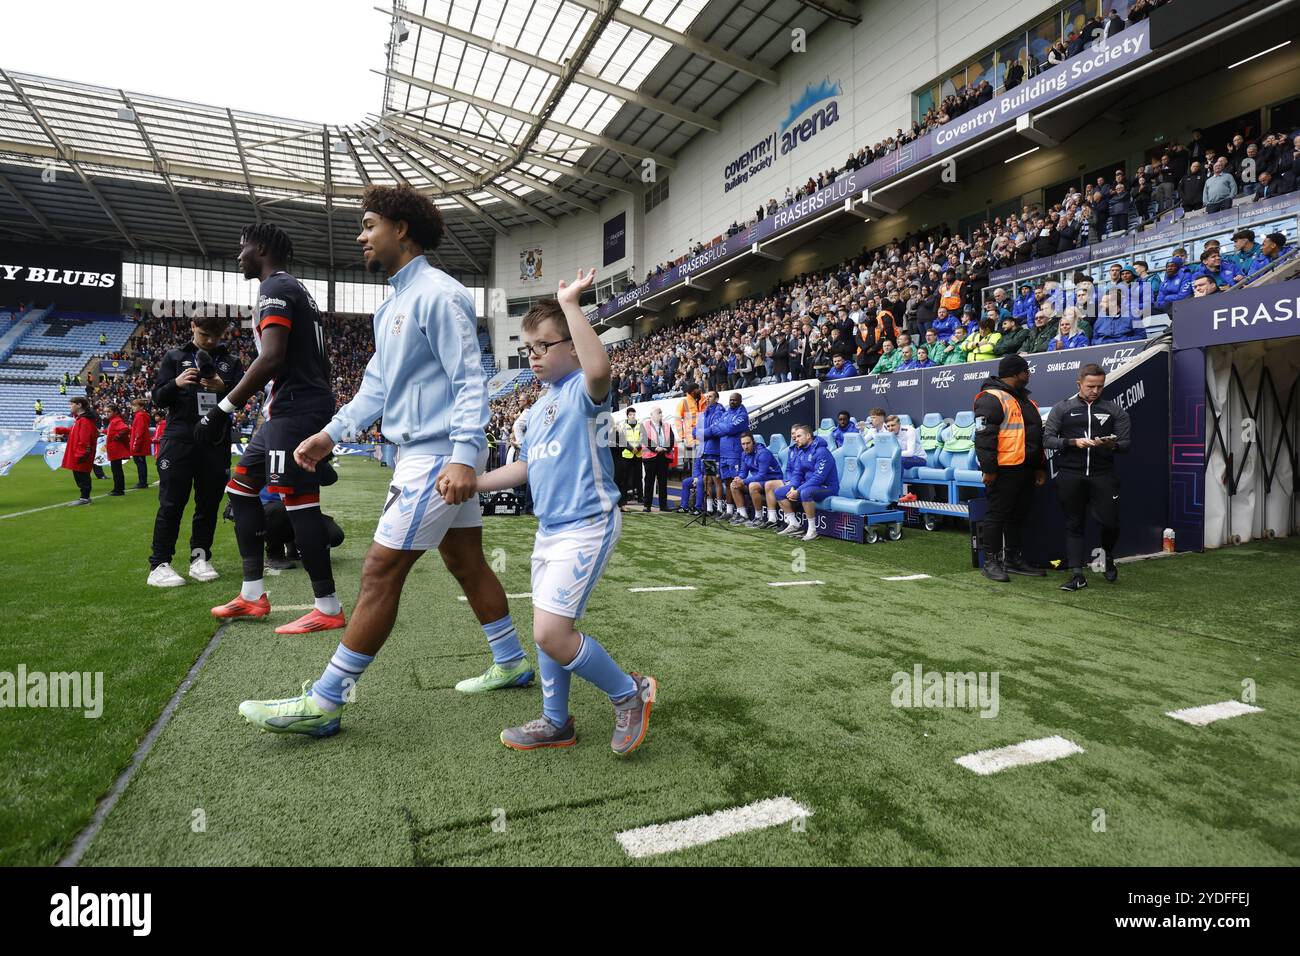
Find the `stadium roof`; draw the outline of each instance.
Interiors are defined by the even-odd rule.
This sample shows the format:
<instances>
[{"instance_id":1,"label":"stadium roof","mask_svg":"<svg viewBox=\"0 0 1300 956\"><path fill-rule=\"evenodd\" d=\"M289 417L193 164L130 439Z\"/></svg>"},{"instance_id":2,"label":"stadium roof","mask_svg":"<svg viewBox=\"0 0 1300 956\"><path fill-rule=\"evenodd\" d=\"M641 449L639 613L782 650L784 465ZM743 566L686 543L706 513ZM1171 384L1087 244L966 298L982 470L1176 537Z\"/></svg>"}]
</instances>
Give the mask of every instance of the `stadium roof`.
<instances>
[{"instance_id":1,"label":"stadium roof","mask_svg":"<svg viewBox=\"0 0 1300 956\"><path fill-rule=\"evenodd\" d=\"M217 258L231 256L238 227L255 218L281 222L294 233L299 261L338 268L359 268L354 240L358 199L367 183L407 183L435 197L450 228L437 258L451 272L486 274L496 234L529 221L554 226L560 216L577 211L595 212L614 191L639 195L643 160L670 172L676 155L700 130L717 131L717 117L754 83L776 83L773 67L790 51L790 30L798 25L810 33L830 17L856 22L853 6L840 0L487 0L400 0L374 10L392 24L382 60L385 94L376 111L348 125L321 125L0 69L0 237L102 244L140 253L148 249Z\"/></svg>"}]
</instances>

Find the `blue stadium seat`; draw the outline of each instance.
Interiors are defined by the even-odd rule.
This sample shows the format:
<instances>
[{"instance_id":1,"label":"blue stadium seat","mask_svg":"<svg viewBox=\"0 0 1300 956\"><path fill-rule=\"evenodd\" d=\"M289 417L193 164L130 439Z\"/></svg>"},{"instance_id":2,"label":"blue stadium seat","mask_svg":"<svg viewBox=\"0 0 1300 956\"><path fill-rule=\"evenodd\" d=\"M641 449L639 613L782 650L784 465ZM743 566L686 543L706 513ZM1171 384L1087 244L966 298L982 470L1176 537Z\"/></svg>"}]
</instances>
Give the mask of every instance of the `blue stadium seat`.
<instances>
[{"instance_id":1,"label":"blue stadium seat","mask_svg":"<svg viewBox=\"0 0 1300 956\"><path fill-rule=\"evenodd\" d=\"M909 415L905 414L899 414L900 426L913 427L913 422Z\"/></svg>"},{"instance_id":2,"label":"blue stadium seat","mask_svg":"<svg viewBox=\"0 0 1300 956\"><path fill-rule=\"evenodd\" d=\"M834 421L830 418L823 418L817 430L819 432L823 430L828 432L833 430L835 426Z\"/></svg>"},{"instance_id":3,"label":"blue stadium seat","mask_svg":"<svg viewBox=\"0 0 1300 956\"><path fill-rule=\"evenodd\" d=\"M949 454L950 465L953 469L953 480L958 485L974 486L983 487L982 474L979 469L977 456L975 450L971 449ZM965 428L974 424L975 418L973 411L963 411L954 416L953 425L958 428Z\"/></svg>"},{"instance_id":4,"label":"blue stadium seat","mask_svg":"<svg viewBox=\"0 0 1300 956\"><path fill-rule=\"evenodd\" d=\"M886 510L896 502L902 493L901 448L893 435L886 433L877 437L875 443L875 475L866 495L871 503L881 507L872 510Z\"/></svg>"},{"instance_id":5,"label":"blue stadium seat","mask_svg":"<svg viewBox=\"0 0 1300 956\"><path fill-rule=\"evenodd\" d=\"M756 444L766 446L766 442L761 434L754 433L753 436Z\"/></svg>"},{"instance_id":6,"label":"blue stadium seat","mask_svg":"<svg viewBox=\"0 0 1300 956\"><path fill-rule=\"evenodd\" d=\"M940 468L939 458L942 449L941 445L925 452L926 460L926 465L904 469L904 481L922 483L928 480L921 475L922 471L928 471L933 474L947 470ZM943 418L939 413L931 412L923 416L922 427L926 428L937 427L943 424ZM931 477L929 481L947 481L951 479L951 475L947 477Z\"/></svg>"},{"instance_id":7,"label":"blue stadium seat","mask_svg":"<svg viewBox=\"0 0 1300 956\"><path fill-rule=\"evenodd\" d=\"M866 444L861 433L855 430L845 434L844 439L843 447L846 453L853 457L858 457L866 448Z\"/></svg>"},{"instance_id":8,"label":"blue stadium seat","mask_svg":"<svg viewBox=\"0 0 1300 956\"><path fill-rule=\"evenodd\" d=\"M767 446L776 456L788 449L788 442L784 435L777 433L773 433L768 441ZM784 468L784 458L781 459Z\"/></svg>"},{"instance_id":9,"label":"blue stadium seat","mask_svg":"<svg viewBox=\"0 0 1300 956\"><path fill-rule=\"evenodd\" d=\"M785 471L789 455L789 446L783 445L779 448L773 448L772 450L783 472Z\"/></svg>"},{"instance_id":10,"label":"blue stadium seat","mask_svg":"<svg viewBox=\"0 0 1300 956\"><path fill-rule=\"evenodd\" d=\"M874 469L875 455L874 448L868 447L860 452L856 460L856 467L852 468L854 481L851 486L845 482L847 467L841 473L840 493L829 497L821 503L822 508L833 512L860 515L866 515L870 509L869 504L864 497L864 488L869 487L870 481L869 473ZM842 447L836 451L845 452Z\"/></svg>"}]
</instances>

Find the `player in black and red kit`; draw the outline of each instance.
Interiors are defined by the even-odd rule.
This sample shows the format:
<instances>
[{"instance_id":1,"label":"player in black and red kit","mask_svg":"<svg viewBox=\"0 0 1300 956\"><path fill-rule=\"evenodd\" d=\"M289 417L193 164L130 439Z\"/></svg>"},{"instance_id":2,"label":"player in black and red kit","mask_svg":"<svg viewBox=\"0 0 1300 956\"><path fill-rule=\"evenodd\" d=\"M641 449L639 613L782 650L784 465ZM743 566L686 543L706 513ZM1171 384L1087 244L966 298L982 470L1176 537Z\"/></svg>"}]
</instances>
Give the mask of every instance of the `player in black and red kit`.
<instances>
[{"instance_id":1,"label":"player in black and red kit","mask_svg":"<svg viewBox=\"0 0 1300 956\"><path fill-rule=\"evenodd\" d=\"M305 633L345 627L345 618L336 595L329 553L329 531L319 508L320 488L317 474L302 469L294 462L294 451L303 440L319 432L334 414L335 406L320 314L316 304L302 284L284 269L293 254L288 234L273 224L261 223L243 229L238 262L245 279L261 279L254 319L254 331L259 353L240 381L211 414L224 416L243 406L254 393L270 382L270 396L263 408L265 420L249 444L227 486L234 515L237 541L243 564L243 584L239 597L211 611L215 616L227 619L268 616L271 608L263 583L265 515L259 495L263 486L282 496L302 562L312 583L316 603L312 611L292 623L276 628L277 633ZM206 415L196 430L208 428Z\"/></svg>"}]
</instances>

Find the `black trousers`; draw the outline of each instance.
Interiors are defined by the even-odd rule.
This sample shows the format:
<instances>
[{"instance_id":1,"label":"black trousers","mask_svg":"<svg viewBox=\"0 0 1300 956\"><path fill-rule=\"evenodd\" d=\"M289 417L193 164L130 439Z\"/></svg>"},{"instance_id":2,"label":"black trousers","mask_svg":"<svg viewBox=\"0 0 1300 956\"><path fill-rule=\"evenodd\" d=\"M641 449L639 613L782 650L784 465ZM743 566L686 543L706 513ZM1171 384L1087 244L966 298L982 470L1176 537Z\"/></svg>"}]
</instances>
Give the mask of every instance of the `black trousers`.
<instances>
[{"instance_id":1,"label":"black trousers","mask_svg":"<svg viewBox=\"0 0 1300 956\"><path fill-rule=\"evenodd\" d=\"M1022 528L1029 512L1032 500L1035 469L1024 465L999 469L997 480L991 486L986 486L987 508L981 527L982 546L986 556L999 557L1004 544L1008 554L1018 553L1021 546Z\"/></svg>"},{"instance_id":2,"label":"black trousers","mask_svg":"<svg viewBox=\"0 0 1300 956\"><path fill-rule=\"evenodd\" d=\"M146 460L145 456L134 456L133 459L137 469L138 479L138 484L144 486L148 486L148 474Z\"/></svg>"},{"instance_id":3,"label":"black trousers","mask_svg":"<svg viewBox=\"0 0 1300 956\"><path fill-rule=\"evenodd\" d=\"M75 482L79 491L79 497L83 499L90 499L91 495L91 482L90 473L74 471L73 474Z\"/></svg>"},{"instance_id":4,"label":"black trousers","mask_svg":"<svg viewBox=\"0 0 1300 956\"><path fill-rule=\"evenodd\" d=\"M222 497L229 477L230 453L228 441L215 445L174 440L165 435L158 454L159 484L159 506L155 521L150 567L155 568L162 563L169 563L174 554L183 513L193 490L194 506L189 547L191 559L201 550L203 559L209 560Z\"/></svg>"},{"instance_id":5,"label":"black trousers","mask_svg":"<svg viewBox=\"0 0 1300 956\"><path fill-rule=\"evenodd\" d=\"M1061 471L1056 480L1058 494L1065 517L1067 557L1071 570L1083 570L1088 564L1084 533L1089 507L1101 525L1101 540L1107 561L1113 560L1113 550L1119 538L1119 481L1114 473L1085 475Z\"/></svg>"},{"instance_id":6,"label":"black trousers","mask_svg":"<svg viewBox=\"0 0 1300 956\"><path fill-rule=\"evenodd\" d=\"M643 503L647 508L652 506L654 500L656 484L658 488L659 504L662 511L668 511L668 462L667 453L658 453L654 457L642 459L644 471L644 492Z\"/></svg>"},{"instance_id":7,"label":"black trousers","mask_svg":"<svg viewBox=\"0 0 1300 956\"><path fill-rule=\"evenodd\" d=\"M118 493L123 493L125 489L123 465L121 460L112 460L110 463L110 469L113 476L113 492Z\"/></svg>"},{"instance_id":8,"label":"black trousers","mask_svg":"<svg viewBox=\"0 0 1300 956\"><path fill-rule=\"evenodd\" d=\"M623 487L621 498L625 502L642 496L642 476L643 472L641 458L625 459L625 483Z\"/></svg>"},{"instance_id":9,"label":"black trousers","mask_svg":"<svg viewBox=\"0 0 1300 956\"><path fill-rule=\"evenodd\" d=\"M105 479L106 476L101 466L96 464L92 466L93 473L96 479Z\"/></svg>"}]
</instances>

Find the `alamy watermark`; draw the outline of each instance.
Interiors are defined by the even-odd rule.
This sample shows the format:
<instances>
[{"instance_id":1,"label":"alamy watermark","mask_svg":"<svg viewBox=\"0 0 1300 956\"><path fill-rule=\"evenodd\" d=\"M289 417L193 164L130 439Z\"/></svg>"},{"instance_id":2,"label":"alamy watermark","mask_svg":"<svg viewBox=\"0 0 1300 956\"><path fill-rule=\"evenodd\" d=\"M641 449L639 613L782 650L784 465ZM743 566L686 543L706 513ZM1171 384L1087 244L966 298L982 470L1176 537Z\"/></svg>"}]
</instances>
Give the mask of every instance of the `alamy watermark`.
<instances>
[{"instance_id":1,"label":"alamy watermark","mask_svg":"<svg viewBox=\"0 0 1300 956\"><path fill-rule=\"evenodd\" d=\"M82 710L84 718L93 719L102 716L104 703L103 672L52 672L28 671L26 665L20 663L16 672L0 671L0 708L62 708Z\"/></svg>"},{"instance_id":2,"label":"alamy watermark","mask_svg":"<svg viewBox=\"0 0 1300 956\"><path fill-rule=\"evenodd\" d=\"M981 718L995 718L999 711L999 672L949 672L925 671L922 664L916 663L911 673L902 671L895 672L891 678L891 704L900 708L979 708Z\"/></svg>"}]
</instances>

